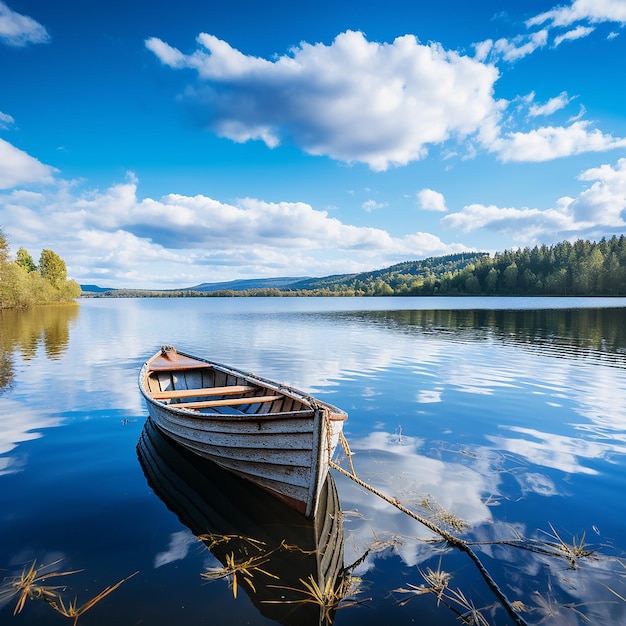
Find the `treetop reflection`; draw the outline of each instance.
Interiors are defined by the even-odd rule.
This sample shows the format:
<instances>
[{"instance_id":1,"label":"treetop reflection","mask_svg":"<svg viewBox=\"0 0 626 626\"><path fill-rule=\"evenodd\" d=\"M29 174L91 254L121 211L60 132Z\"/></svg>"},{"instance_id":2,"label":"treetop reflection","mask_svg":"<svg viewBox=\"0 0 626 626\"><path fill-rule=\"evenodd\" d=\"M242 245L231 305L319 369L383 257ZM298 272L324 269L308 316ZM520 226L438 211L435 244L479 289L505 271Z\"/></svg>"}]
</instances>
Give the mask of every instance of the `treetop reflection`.
<instances>
[{"instance_id":1,"label":"treetop reflection","mask_svg":"<svg viewBox=\"0 0 626 626\"><path fill-rule=\"evenodd\" d=\"M360 311L337 314L344 318L407 333L436 334L439 338L462 342L491 340L523 346L561 357L572 358L590 358L621 367L626 367L626 327L623 308L584 308L576 309L498 310L415 310L393 311Z\"/></svg>"},{"instance_id":2,"label":"treetop reflection","mask_svg":"<svg viewBox=\"0 0 626 626\"><path fill-rule=\"evenodd\" d=\"M51 359L58 359L67 348L69 341L69 326L79 316L79 306L74 304L41 306L23 310L0 310L0 391L11 385L13 380L13 354L18 350L23 360L31 360L42 345L47 356Z\"/></svg>"}]
</instances>

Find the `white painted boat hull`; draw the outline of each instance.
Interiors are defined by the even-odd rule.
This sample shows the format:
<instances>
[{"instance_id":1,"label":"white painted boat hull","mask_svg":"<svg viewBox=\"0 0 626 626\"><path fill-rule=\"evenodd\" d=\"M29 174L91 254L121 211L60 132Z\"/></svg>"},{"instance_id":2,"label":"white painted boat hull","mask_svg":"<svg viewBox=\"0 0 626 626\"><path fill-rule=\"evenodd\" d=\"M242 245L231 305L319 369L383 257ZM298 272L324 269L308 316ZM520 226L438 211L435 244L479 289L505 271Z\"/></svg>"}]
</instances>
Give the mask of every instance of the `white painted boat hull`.
<instances>
[{"instance_id":1,"label":"white painted boat hull","mask_svg":"<svg viewBox=\"0 0 626 626\"><path fill-rule=\"evenodd\" d=\"M139 385L154 424L169 437L201 456L281 497L308 518L315 517L320 492L328 471L328 464L334 454L347 414L334 406L317 400L301 392L235 369L182 353L175 353L177 360L169 363L162 353L158 353L142 366L139 378ZM228 387L246 390L232 395Z\"/></svg>"},{"instance_id":2,"label":"white painted boat hull","mask_svg":"<svg viewBox=\"0 0 626 626\"><path fill-rule=\"evenodd\" d=\"M325 593L341 593L344 571L343 566L344 548L341 510L337 491L331 475L327 476L320 495L318 514L314 520L306 520L294 510L254 484L199 457L162 434L148 418L137 445L137 454L148 483L163 502L207 547L224 566L231 567L233 563L263 563L261 568L250 567L237 581L263 616L286 626L327 625L332 623L334 610L302 599L307 597L305 584L315 583Z\"/></svg>"}]
</instances>

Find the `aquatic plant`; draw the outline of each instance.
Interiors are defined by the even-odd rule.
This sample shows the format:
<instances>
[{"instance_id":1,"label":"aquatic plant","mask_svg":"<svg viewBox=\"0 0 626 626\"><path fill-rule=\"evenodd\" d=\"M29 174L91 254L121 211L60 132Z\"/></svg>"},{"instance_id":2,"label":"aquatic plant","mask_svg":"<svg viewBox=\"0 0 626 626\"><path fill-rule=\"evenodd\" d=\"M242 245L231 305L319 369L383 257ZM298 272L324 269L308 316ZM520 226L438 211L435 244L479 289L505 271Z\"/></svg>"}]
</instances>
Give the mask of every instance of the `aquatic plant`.
<instances>
[{"instance_id":1,"label":"aquatic plant","mask_svg":"<svg viewBox=\"0 0 626 626\"><path fill-rule=\"evenodd\" d=\"M281 604L294 604L298 605L309 604L317 605L323 612L324 623L332 625L334 613L339 609L361 604L367 600L356 601L355 596L359 593L361 580L348 574L344 571L336 578L328 578L321 587L319 583L311 574L307 580L299 579L302 588L273 585L275 589L294 592L302 595L301 598L290 600L285 599L266 601L264 603Z\"/></svg>"},{"instance_id":2,"label":"aquatic plant","mask_svg":"<svg viewBox=\"0 0 626 626\"><path fill-rule=\"evenodd\" d=\"M480 611L484 609L477 609L471 600L467 599L460 589L452 589L449 584L453 578L451 574L441 569L441 559L436 570L429 568L424 571L418 568L426 584L416 585L408 583L406 588L400 588L393 591L411 595L399 603L402 607L417 596L432 593L437 597L437 605L443 604L457 614L464 624L475 626L489 626L489 622Z\"/></svg>"},{"instance_id":3,"label":"aquatic plant","mask_svg":"<svg viewBox=\"0 0 626 626\"><path fill-rule=\"evenodd\" d=\"M36 559L18 575L5 578L3 584L0 588L0 604L8 601L16 595L17 601L13 612L14 616L22 611L27 600L43 600L49 603L59 598L60 590L64 590L66 586L50 586L42 584L45 580L55 577L66 576L81 571L77 570L65 572L49 571L58 564L60 560L37 567Z\"/></svg>"},{"instance_id":4,"label":"aquatic plant","mask_svg":"<svg viewBox=\"0 0 626 626\"><path fill-rule=\"evenodd\" d=\"M262 574L274 579L279 578L262 567L270 560L270 555L285 545L284 542L272 550L265 550L265 542L248 537L243 537L239 535L227 535L206 534L198 536L207 546L211 550L220 545L236 541L238 550L241 554L237 558L234 551L225 553L223 567L209 567L200 576L206 580L211 581L227 577L235 599L236 598L240 579L248 585L252 591L257 592L253 580L255 575ZM250 555L249 551L254 551L257 553Z\"/></svg>"},{"instance_id":5,"label":"aquatic plant","mask_svg":"<svg viewBox=\"0 0 626 626\"><path fill-rule=\"evenodd\" d=\"M453 513L446 510L431 494L427 496L423 497L420 504L423 508L432 513L430 519L434 522L448 527L457 532L462 532L472 527L467 522L461 519Z\"/></svg>"},{"instance_id":6,"label":"aquatic plant","mask_svg":"<svg viewBox=\"0 0 626 626\"><path fill-rule=\"evenodd\" d=\"M125 582L137 574L136 572L107 588L79 607L77 597L66 604L62 595L67 589L66 585L51 586L43 584L47 579L62 577L78 573L83 570L74 570L62 572L49 570L59 564L60 560L38 567L35 559L29 566L24 568L19 575L7 577L0 587L0 605L16 596L17 600L13 613L15 615L20 614L28 600L42 600L58 613L73 620L73 626L77 624L80 617Z\"/></svg>"},{"instance_id":7,"label":"aquatic plant","mask_svg":"<svg viewBox=\"0 0 626 626\"><path fill-rule=\"evenodd\" d=\"M113 585L107 587L102 591L79 607L77 598L75 598L66 605L61 596L59 594L56 600L49 601L50 605L63 616L73 619L73 624L76 625L80 617L107 596L118 588L125 582L137 574L139 572L134 573L119 581Z\"/></svg>"}]
</instances>

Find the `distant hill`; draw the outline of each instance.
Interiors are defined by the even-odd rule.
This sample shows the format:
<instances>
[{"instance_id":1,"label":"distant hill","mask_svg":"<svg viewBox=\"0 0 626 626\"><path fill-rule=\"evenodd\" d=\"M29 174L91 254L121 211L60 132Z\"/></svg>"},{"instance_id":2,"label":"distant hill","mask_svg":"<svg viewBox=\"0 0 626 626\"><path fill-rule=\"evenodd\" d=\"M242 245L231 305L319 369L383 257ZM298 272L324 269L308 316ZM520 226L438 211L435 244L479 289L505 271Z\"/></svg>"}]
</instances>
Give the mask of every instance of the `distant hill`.
<instances>
[{"instance_id":1,"label":"distant hill","mask_svg":"<svg viewBox=\"0 0 626 626\"><path fill-rule=\"evenodd\" d=\"M80 286L83 293L102 293L112 291L116 290L112 288L103 288L96 285L88 284L81 284Z\"/></svg>"},{"instance_id":2,"label":"distant hill","mask_svg":"<svg viewBox=\"0 0 626 626\"><path fill-rule=\"evenodd\" d=\"M403 281L422 276L429 275L435 277L439 277L445 274L458 272L470 264L489 256L483 252L467 252L437 257L431 257L422 260L403 262L383 269L353 274L334 275L321 278L312 278L304 279L290 286L291 289L306 290L331 289L336 287L347 288L352 288L380 281L387 284L394 285L398 278L402 277Z\"/></svg>"},{"instance_id":3,"label":"distant hill","mask_svg":"<svg viewBox=\"0 0 626 626\"><path fill-rule=\"evenodd\" d=\"M333 275L320 278L302 277L289 277L205 283L189 288L153 290L104 289L93 285L82 285L84 297L200 297L241 296L354 296L491 295L584 295L626 296L626 235L594 242L583 240L509 250L492 255L482 252L468 252L399 263L383 269L362 273Z\"/></svg>"},{"instance_id":4,"label":"distant hill","mask_svg":"<svg viewBox=\"0 0 626 626\"><path fill-rule=\"evenodd\" d=\"M117 295L141 294L148 295L157 291L164 294L179 293L190 293L242 292L256 290L271 290L310 292L314 291L352 288L375 283L377 281L392 285L395 278L403 275L404 279L427 275L438 277L446 273L454 273L483 257L488 256L484 253L469 252L400 263L383 269L353 274L338 274L320 278L304 277L287 277L243 279L221 282L203 283L190 287L156 290L147 290L141 289L133 290L101 288L95 285L81 285L84 294L100 294L108 292L118 292Z\"/></svg>"},{"instance_id":5,"label":"distant hill","mask_svg":"<svg viewBox=\"0 0 626 626\"><path fill-rule=\"evenodd\" d=\"M132 291L145 292L150 292L157 291L165 293L174 292L178 293L183 292L209 293L221 291L244 291L254 289L279 289L288 288L292 285L308 279L308 277L277 277L279 278L249 279L242 279L230 281L209 283L203 283L195 286L170 289L155 290L141 289L131 289L105 288L89 284L80 284L83 294L100 294L110 292L128 292Z\"/></svg>"},{"instance_id":6,"label":"distant hill","mask_svg":"<svg viewBox=\"0 0 626 626\"><path fill-rule=\"evenodd\" d=\"M280 277L276 278L248 279L242 279L224 282L204 283L191 287L175 290L179 291L213 292L226 290L235 291L243 291L253 289L286 289L292 287L293 285L309 279L308 277Z\"/></svg>"}]
</instances>

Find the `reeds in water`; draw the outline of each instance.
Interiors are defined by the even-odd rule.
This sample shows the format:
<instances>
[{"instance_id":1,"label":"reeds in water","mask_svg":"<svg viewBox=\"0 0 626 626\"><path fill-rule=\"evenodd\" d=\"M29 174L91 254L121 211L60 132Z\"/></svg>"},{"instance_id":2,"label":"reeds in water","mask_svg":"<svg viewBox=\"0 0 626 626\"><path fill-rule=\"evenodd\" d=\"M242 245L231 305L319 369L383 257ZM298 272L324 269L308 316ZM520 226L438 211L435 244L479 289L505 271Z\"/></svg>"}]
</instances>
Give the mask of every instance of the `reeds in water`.
<instances>
[{"instance_id":1,"label":"reeds in water","mask_svg":"<svg viewBox=\"0 0 626 626\"><path fill-rule=\"evenodd\" d=\"M73 620L73 625L76 626L80 617L125 582L139 572L134 573L113 585L106 588L98 594L83 604L79 606L77 598L69 601L63 599L63 594L67 589L67 585L49 585L43 584L50 579L63 577L78 573L83 570L59 571L51 571L59 564L60 560L55 561L46 565L37 566L36 559L29 566L24 568L19 575L5 578L0 588L0 604L17 597L13 615L20 614L28 601L41 600L63 616Z\"/></svg>"}]
</instances>

